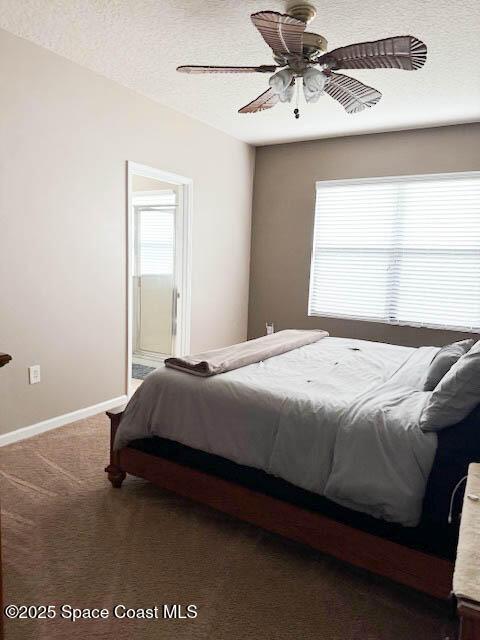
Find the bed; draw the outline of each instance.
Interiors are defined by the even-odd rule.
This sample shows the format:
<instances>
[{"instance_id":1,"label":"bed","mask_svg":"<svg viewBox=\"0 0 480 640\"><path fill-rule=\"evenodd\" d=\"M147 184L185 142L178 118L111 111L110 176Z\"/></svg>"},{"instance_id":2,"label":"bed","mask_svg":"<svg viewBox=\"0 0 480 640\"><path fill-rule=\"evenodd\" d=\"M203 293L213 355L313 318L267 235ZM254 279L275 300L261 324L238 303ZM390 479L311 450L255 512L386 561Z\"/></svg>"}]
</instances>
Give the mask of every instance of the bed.
<instances>
[{"instance_id":1,"label":"bed","mask_svg":"<svg viewBox=\"0 0 480 640\"><path fill-rule=\"evenodd\" d=\"M365 341L326 337L320 340L215 376L202 378L164 367L148 376L123 413L111 413L111 460L106 470L114 487L120 487L126 473L142 477L163 487L397 581L442 599L450 593L459 517L447 524L451 491L473 460L480 459L480 446L474 432L479 413L476 409L463 423L436 433L423 433L417 424L427 397L420 383L438 347L411 348Z\"/></svg>"}]
</instances>

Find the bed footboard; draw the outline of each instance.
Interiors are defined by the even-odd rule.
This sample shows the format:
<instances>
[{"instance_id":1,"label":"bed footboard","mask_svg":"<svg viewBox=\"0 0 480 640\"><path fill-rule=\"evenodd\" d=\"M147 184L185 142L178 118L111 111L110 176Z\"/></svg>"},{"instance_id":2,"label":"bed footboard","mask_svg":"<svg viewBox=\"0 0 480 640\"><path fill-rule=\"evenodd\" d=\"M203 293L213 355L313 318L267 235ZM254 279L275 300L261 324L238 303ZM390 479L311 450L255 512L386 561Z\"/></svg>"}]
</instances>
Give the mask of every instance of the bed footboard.
<instances>
[{"instance_id":1,"label":"bed footboard","mask_svg":"<svg viewBox=\"0 0 480 640\"><path fill-rule=\"evenodd\" d=\"M123 411L115 412L107 412L107 416L109 417L111 426L110 433L110 464L105 468L105 472L108 474L108 478L114 488L120 488L126 476L126 472L121 468L118 452L113 451L113 446L115 435L119 425Z\"/></svg>"}]
</instances>

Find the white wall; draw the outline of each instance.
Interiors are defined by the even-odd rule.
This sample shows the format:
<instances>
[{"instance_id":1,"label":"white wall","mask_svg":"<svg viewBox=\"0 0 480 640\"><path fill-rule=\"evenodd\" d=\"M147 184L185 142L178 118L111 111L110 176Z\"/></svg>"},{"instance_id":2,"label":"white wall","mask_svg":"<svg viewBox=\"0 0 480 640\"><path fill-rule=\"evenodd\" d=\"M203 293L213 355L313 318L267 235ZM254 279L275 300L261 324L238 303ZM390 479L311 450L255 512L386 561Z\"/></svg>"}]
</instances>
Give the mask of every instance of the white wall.
<instances>
[{"instance_id":1,"label":"white wall","mask_svg":"<svg viewBox=\"0 0 480 640\"><path fill-rule=\"evenodd\" d=\"M0 30L0 350L13 354L13 362L0 371L0 434L122 395L125 391L126 365L126 286L125 277L126 189L126 160L130 160L194 179L192 316L191 350L199 351L240 341L246 337L250 238L251 189L254 161L254 149L216 130L158 104L46 50ZM41 364L42 383L30 386L27 382L27 365Z\"/></svg>"}]
</instances>

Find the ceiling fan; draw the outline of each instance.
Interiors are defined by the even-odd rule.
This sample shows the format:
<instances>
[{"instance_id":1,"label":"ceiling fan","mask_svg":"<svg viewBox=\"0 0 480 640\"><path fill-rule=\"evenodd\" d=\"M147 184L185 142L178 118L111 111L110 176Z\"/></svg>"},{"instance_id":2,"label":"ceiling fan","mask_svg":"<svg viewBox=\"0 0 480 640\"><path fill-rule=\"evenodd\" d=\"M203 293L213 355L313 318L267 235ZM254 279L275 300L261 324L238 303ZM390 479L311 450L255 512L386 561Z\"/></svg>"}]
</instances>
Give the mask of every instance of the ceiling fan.
<instances>
[{"instance_id":1,"label":"ceiling fan","mask_svg":"<svg viewBox=\"0 0 480 640\"><path fill-rule=\"evenodd\" d=\"M427 48L423 42L411 35L391 37L375 41L358 43L338 48L327 53L327 40L321 35L305 31L308 23L316 16L316 8L309 3L292 0L287 7L288 15L272 11L262 11L251 15L251 20L267 44L272 49L275 65L245 66L179 66L176 71L192 74L217 73L256 73L273 74L269 79L269 89L240 109L238 113L254 113L272 108L279 102L291 102L297 87L297 103L294 112L296 119L300 117L298 105L300 85L303 81L304 99L309 103L317 102L322 94L326 93L339 102L349 114L359 112L376 104L382 95L379 91L353 78L336 72L340 69L364 69L391 68L407 70L418 70L426 62Z\"/></svg>"}]
</instances>

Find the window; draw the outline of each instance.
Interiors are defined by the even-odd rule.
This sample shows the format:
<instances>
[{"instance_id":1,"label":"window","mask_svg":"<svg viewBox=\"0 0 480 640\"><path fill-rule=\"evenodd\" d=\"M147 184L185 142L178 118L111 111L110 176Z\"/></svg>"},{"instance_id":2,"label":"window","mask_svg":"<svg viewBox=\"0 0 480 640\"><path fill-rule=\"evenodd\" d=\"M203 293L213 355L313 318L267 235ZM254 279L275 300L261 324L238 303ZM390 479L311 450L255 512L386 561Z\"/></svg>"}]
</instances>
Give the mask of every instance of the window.
<instances>
[{"instance_id":1,"label":"window","mask_svg":"<svg viewBox=\"0 0 480 640\"><path fill-rule=\"evenodd\" d=\"M339 317L408 325L480 330L480 172L473 173L317 182L313 246L310 278L309 315Z\"/></svg>"},{"instance_id":2,"label":"window","mask_svg":"<svg viewBox=\"0 0 480 640\"><path fill-rule=\"evenodd\" d=\"M175 209L145 208L138 208L139 255L139 275L150 275L173 274L174 268L174 239Z\"/></svg>"},{"instance_id":3,"label":"window","mask_svg":"<svg viewBox=\"0 0 480 640\"><path fill-rule=\"evenodd\" d=\"M174 190L161 190L163 191L137 192L134 196L133 201L136 219L135 221L136 245L135 257L136 261L135 275L139 276L152 275L172 275L174 271L175 228L176 194Z\"/></svg>"}]
</instances>

